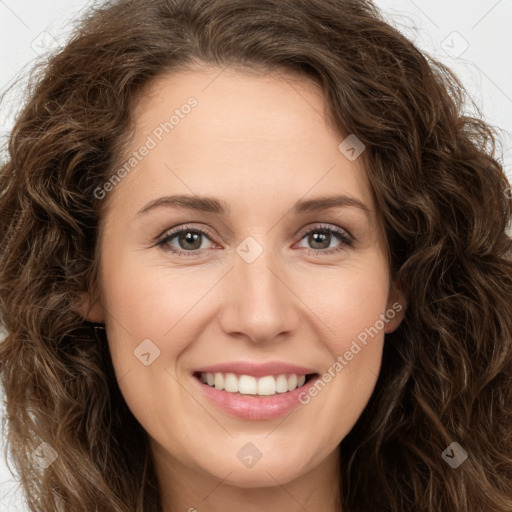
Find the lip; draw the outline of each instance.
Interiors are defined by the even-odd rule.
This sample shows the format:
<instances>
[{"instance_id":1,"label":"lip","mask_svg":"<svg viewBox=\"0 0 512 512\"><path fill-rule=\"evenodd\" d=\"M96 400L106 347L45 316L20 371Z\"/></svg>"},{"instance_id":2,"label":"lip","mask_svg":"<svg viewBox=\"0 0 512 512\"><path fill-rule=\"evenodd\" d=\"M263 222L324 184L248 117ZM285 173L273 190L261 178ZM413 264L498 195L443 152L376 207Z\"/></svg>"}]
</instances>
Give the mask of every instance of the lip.
<instances>
[{"instance_id":1,"label":"lip","mask_svg":"<svg viewBox=\"0 0 512 512\"><path fill-rule=\"evenodd\" d=\"M239 361L237 362L229 362L198 368L194 372L203 373L233 373L237 375L250 375L256 377L262 377L271 375L294 374L304 375L318 373L315 369L295 365L283 362L275 361L264 363L256 363L248 361Z\"/></svg>"},{"instance_id":2,"label":"lip","mask_svg":"<svg viewBox=\"0 0 512 512\"><path fill-rule=\"evenodd\" d=\"M313 370L303 367L282 363L267 363L258 365L254 363L241 362L239 363L228 363L201 368L194 372L191 377L198 391L202 394L222 412L236 418L247 420L269 420L277 418L289 413L300 404L299 397L302 393L307 393L308 389L315 384L321 376ZM302 375L311 375L304 385L292 391L268 396L257 396L232 393L217 389L201 382L197 376L200 373L210 373L219 372L252 375L256 377L294 373Z\"/></svg>"}]
</instances>

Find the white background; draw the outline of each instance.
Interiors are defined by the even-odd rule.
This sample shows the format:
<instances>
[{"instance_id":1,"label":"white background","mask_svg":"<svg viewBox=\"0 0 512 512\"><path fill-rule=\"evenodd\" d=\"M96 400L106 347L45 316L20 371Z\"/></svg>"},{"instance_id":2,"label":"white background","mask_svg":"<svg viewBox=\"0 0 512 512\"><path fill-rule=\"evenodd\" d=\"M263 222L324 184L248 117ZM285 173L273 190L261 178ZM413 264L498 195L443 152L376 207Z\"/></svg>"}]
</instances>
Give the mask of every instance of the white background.
<instances>
[{"instance_id":1,"label":"white background","mask_svg":"<svg viewBox=\"0 0 512 512\"><path fill-rule=\"evenodd\" d=\"M512 181L512 69L510 51L512 47L512 0L376 0L386 17L423 50L452 68L460 78L481 111L484 119L500 129L503 153L499 153L508 175ZM92 0L0 0L0 94L21 73L25 73L43 50L64 44L71 27L70 23ZM16 480L4 465L0 454L0 512L27 512L29 508L23 507L21 495L16 489ZM23 91L18 90L0 106L0 136L5 136L12 125L12 116L17 102L23 98Z\"/></svg>"}]
</instances>

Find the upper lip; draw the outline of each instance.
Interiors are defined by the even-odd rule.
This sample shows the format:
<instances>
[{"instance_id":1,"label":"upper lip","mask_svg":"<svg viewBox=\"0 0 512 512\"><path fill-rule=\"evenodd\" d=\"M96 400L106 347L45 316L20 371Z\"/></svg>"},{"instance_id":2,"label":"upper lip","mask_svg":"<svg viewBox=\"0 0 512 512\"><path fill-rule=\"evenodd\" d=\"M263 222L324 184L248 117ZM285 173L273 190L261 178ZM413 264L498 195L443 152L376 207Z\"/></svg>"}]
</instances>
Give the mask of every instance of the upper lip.
<instances>
[{"instance_id":1,"label":"upper lip","mask_svg":"<svg viewBox=\"0 0 512 512\"><path fill-rule=\"evenodd\" d=\"M247 361L239 361L235 362L227 362L199 368L195 371L201 373L230 373L260 377L272 375L291 374L305 375L317 373L313 369L284 362L274 361L263 363L258 363Z\"/></svg>"}]
</instances>

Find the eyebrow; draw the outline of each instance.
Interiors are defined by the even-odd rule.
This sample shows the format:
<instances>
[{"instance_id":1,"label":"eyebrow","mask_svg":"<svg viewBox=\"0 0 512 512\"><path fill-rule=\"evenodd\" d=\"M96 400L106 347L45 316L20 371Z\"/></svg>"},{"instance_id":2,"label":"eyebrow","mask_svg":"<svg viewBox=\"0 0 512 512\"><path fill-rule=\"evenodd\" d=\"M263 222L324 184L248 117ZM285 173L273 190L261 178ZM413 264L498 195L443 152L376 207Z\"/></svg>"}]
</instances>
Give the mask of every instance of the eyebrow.
<instances>
[{"instance_id":1,"label":"eyebrow","mask_svg":"<svg viewBox=\"0 0 512 512\"><path fill-rule=\"evenodd\" d=\"M142 208L137 214L137 216L144 215L155 209L163 207L170 208L181 208L220 215L230 215L230 210L229 205L224 201L210 197L206 197L186 195L174 195L161 197L151 201ZM325 196L312 199L297 201L293 207L294 214L302 214L330 209L340 207L352 207L357 208L369 213L370 209L360 200L352 196L346 195L337 195L333 196Z\"/></svg>"}]
</instances>

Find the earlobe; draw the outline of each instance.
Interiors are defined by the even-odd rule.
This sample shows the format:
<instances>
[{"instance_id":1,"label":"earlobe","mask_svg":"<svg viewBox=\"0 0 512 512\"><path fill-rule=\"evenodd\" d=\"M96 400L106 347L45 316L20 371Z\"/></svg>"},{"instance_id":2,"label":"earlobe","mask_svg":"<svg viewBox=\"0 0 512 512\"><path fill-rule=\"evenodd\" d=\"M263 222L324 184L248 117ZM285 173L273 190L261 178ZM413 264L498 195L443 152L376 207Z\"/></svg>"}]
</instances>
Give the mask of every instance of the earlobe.
<instances>
[{"instance_id":1,"label":"earlobe","mask_svg":"<svg viewBox=\"0 0 512 512\"><path fill-rule=\"evenodd\" d=\"M393 285L393 290L389 298L387 306L386 315L388 321L386 324L384 332L387 334L391 333L397 329L405 317L406 301L403 292L397 285Z\"/></svg>"},{"instance_id":2,"label":"earlobe","mask_svg":"<svg viewBox=\"0 0 512 512\"><path fill-rule=\"evenodd\" d=\"M397 329L403 320L405 315L405 308L402 303L396 301L386 312L386 316L389 320L386 324L384 332L387 334L391 333Z\"/></svg>"},{"instance_id":3,"label":"earlobe","mask_svg":"<svg viewBox=\"0 0 512 512\"><path fill-rule=\"evenodd\" d=\"M95 323L105 323L104 311L99 298L93 300L90 293L86 292L79 292L80 302L79 310L85 320Z\"/></svg>"}]
</instances>

